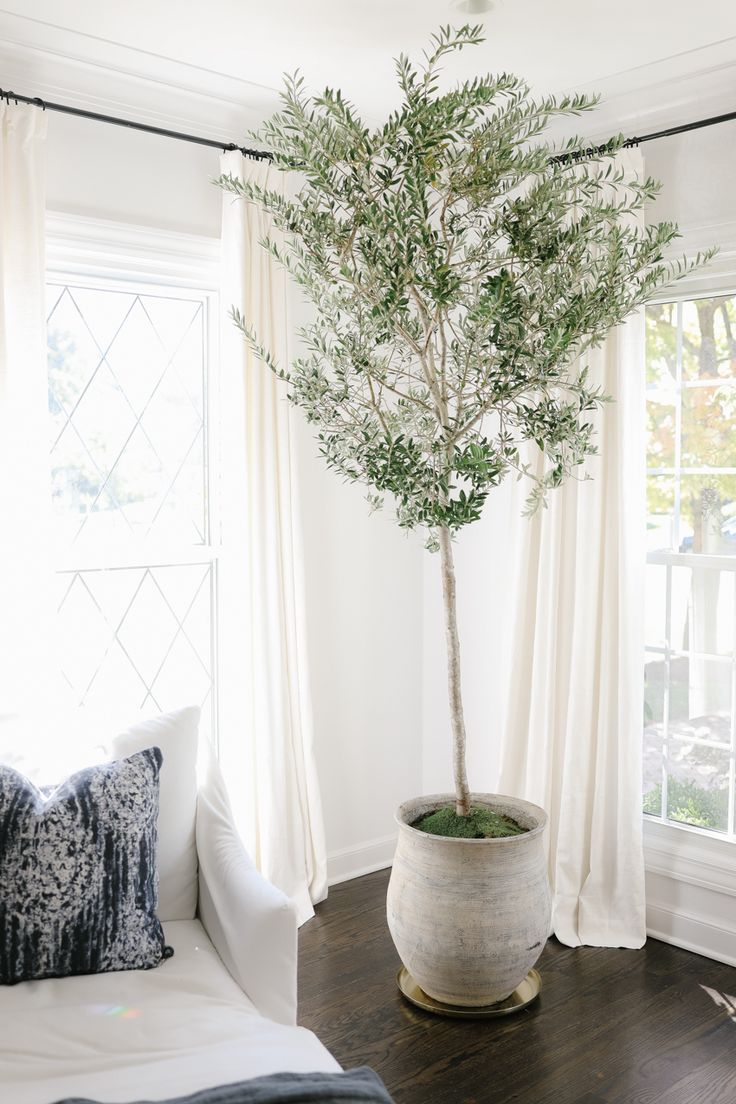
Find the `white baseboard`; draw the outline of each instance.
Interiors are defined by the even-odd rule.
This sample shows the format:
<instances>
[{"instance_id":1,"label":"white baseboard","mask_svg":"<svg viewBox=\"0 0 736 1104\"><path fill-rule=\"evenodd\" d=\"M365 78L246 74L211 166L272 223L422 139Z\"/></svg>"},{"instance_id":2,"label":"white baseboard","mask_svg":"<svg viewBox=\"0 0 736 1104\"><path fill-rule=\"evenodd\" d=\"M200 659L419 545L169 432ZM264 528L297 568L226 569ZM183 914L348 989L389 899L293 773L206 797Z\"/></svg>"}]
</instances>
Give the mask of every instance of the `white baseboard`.
<instances>
[{"instance_id":1,"label":"white baseboard","mask_svg":"<svg viewBox=\"0 0 736 1104\"><path fill-rule=\"evenodd\" d=\"M736 966L736 847L732 842L678 827L645 820L644 838L646 875L647 931L650 936L729 965Z\"/></svg>"},{"instance_id":2,"label":"white baseboard","mask_svg":"<svg viewBox=\"0 0 736 1104\"><path fill-rule=\"evenodd\" d=\"M693 916L685 915L680 911L675 912L662 906L647 905L647 934L653 938L666 942L703 956L736 967L736 932L733 928L723 927Z\"/></svg>"},{"instance_id":3,"label":"white baseboard","mask_svg":"<svg viewBox=\"0 0 736 1104\"><path fill-rule=\"evenodd\" d=\"M328 885L334 885L391 866L396 845L396 835L392 834L356 846L340 849L327 855Z\"/></svg>"}]
</instances>

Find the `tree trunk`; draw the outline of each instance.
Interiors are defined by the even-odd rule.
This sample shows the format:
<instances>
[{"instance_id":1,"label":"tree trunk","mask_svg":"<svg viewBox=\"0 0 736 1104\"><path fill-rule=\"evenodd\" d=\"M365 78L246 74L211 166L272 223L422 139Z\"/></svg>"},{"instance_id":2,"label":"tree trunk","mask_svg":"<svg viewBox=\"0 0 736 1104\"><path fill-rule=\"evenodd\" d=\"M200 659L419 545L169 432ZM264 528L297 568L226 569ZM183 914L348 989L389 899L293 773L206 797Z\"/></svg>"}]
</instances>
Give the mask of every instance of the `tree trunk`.
<instances>
[{"instance_id":1,"label":"tree trunk","mask_svg":"<svg viewBox=\"0 0 736 1104\"><path fill-rule=\"evenodd\" d=\"M453 767L456 796L456 813L461 816L467 816L470 810L469 793L465 761L466 739L461 690L460 653L456 613L456 584L450 530L442 526L439 531L445 628L448 666L448 684L451 726L453 741Z\"/></svg>"}]
</instances>

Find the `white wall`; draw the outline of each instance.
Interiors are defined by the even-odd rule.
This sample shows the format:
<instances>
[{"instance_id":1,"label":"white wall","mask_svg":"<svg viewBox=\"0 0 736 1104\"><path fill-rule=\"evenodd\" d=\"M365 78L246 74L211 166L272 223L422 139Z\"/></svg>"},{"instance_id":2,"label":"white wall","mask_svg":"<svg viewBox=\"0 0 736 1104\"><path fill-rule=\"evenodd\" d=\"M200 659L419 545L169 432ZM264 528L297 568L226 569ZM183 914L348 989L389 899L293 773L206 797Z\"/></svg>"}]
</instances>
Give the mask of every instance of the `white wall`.
<instances>
[{"instance_id":1,"label":"white wall","mask_svg":"<svg viewBox=\"0 0 736 1104\"><path fill-rule=\"evenodd\" d=\"M501 487L486 505L482 519L461 533L454 545L464 710L467 735L467 763L469 784L477 792L489 792L495 787L498 767L499 733L504 722L498 703L502 696L497 692L508 676L511 658L504 636L495 631L496 626L508 624L510 590L504 583L511 569L514 551L514 532L523 521L513 506L513 483ZM445 646L439 556L426 553L423 572L424 614L423 651L423 793L443 792L452 789L451 756Z\"/></svg>"},{"instance_id":2,"label":"white wall","mask_svg":"<svg viewBox=\"0 0 736 1104\"><path fill-rule=\"evenodd\" d=\"M736 198L733 187L733 168L736 161L736 123L728 123L648 143L641 146L647 172L663 184L662 190L651 212L652 220L675 220L683 231L690 231L696 227L716 226L736 220Z\"/></svg>"},{"instance_id":3,"label":"white wall","mask_svg":"<svg viewBox=\"0 0 736 1104\"><path fill-rule=\"evenodd\" d=\"M370 516L360 486L345 483L321 464L310 428L300 420L297 443L302 475L306 572L308 587L308 645L313 688L319 776L322 783L331 878L353 876L391 863L395 834L393 814L399 803L421 792L421 546L397 527L390 510Z\"/></svg>"},{"instance_id":4,"label":"white wall","mask_svg":"<svg viewBox=\"0 0 736 1104\"><path fill-rule=\"evenodd\" d=\"M324 469L309 430L299 421L297 440L302 478L309 637L318 764L322 788L331 878L345 877L390 862L394 835L393 812L399 802L418 793L421 787L421 651L421 550L398 529L389 513L371 518L359 488L345 485ZM49 115L48 203L51 210L215 237L219 236L221 192L208 181L218 172L218 151L59 115Z\"/></svg>"},{"instance_id":5,"label":"white wall","mask_svg":"<svg viewBox=\"0 0 736 1104\"><path fill-rule=\"evenodd\" d=\"M220 192L209 180L219 172L219 151L74 117L49 113L47 145L47 191L49 208L67 213L114 220L192 234L220 237Z\"/></svg>"}]
</instances>

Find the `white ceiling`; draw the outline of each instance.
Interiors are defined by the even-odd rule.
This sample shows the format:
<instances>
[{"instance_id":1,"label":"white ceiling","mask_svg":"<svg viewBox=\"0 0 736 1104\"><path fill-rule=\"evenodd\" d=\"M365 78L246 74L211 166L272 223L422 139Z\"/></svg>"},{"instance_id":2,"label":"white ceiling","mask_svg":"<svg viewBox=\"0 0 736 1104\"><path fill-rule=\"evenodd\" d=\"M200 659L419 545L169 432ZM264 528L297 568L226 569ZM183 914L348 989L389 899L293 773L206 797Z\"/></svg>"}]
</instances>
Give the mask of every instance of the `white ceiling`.
<instances>
[{"instance_id":1,"label":"white ceiling","mask_svg":"<svg viewBox=\"0 0 736 1104\"><path fill-rule=\"evenodd\" d=\"M452 76L488 70L510 70L527 78L536 90L557 91L574 87L605 89L636 84L643 69L671 60L669 72L682 76L704 69L704 60L716 50L721 61L736 63L736 2L729 0L495 0L492 11L483 17L466 15L455 6L457 0L279 0L255 3L248 0L19 0L0 0L0 37L69 56L82 63L102 64L166 83L175 64L177 79L202 92L221 90L224 77L242 103L273 100L266 90L278 88L283 72L301 68L311 87L340 86L373 121L395 104L391 59L402 49L418 57L430 33L442 23L484 20L488 38L482 47L463 52L452 67Z\"/></svg>"}]
</instances>

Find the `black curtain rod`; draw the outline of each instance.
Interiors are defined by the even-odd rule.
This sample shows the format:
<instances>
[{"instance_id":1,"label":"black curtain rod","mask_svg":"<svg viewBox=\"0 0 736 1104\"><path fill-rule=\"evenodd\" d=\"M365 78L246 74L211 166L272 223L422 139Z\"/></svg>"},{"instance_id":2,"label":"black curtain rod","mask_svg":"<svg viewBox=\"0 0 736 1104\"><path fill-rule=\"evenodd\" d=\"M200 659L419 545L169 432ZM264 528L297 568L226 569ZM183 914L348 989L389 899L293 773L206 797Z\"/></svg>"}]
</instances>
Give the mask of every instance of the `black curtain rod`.
<instances>
[{"instance_id":1,"label":"black curtain rod","mask_svg":"<svg viewBox=\"0 0 736 1104\"><path fill-rule=\"evenodd\" d=\"M736 111L727 113L675 126L640 136L624 139L623 148L634 148L644 143L736 120ZM551 158L552 162L562 163L584 159L587 156L604 153L608 147L603 144L581 150L558 155Z\"/></svg>"},{"instance_id":2,"label":"black curtain rod","mask_svg":"<svg viewBox=\"0 0 736 1104\"><path fill-rule=\"evenodd\" d=\"M230 142L224 142L121 118L44 100L39 97L29 97L0 89L0 98L10 102L30 104L42 109L93 120L225 151L238 151L245 156L261 160L272 160L272 155L269 151L252 149ZM648 142L736 120L736 111L727 113L683 124L625 140L624 147L629 148ZM601 145L576 153L558 155L552 161L566 161L605 151L607 146Z\"/></svg>"},{"instance_id":3,"label":"black curtain rod","mask_svg":"<svg viewBox=\"0 0 736 1104\"><path fill-rule=\"evenodd\" d=\"M93 120L131 129L226 151L238 151L245 156L261 160L272 160L272 155L267 151L252 149L230 142L224 142L121 118L44 100L38 97L33 98L0 89L0 98L10 102L30 104L42 109Z\"/></svg>"}]
</instances>

